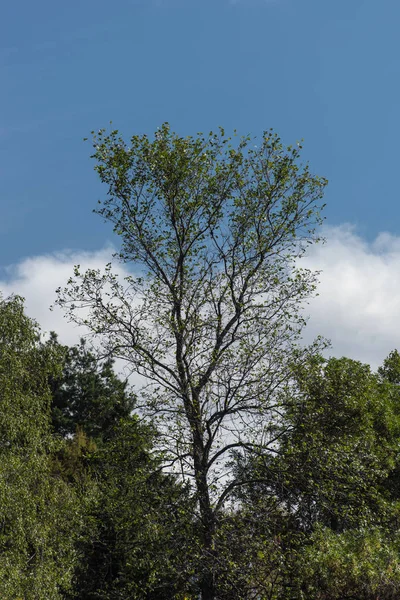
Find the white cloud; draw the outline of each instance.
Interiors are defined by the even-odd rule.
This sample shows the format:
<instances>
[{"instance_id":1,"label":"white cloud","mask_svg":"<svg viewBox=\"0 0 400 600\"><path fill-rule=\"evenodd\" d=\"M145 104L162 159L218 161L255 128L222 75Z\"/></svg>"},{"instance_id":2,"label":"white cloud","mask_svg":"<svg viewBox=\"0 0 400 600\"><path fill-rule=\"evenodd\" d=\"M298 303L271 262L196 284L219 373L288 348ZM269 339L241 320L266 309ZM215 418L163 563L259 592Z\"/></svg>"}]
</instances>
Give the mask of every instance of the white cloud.
<instances>
[{"instance_id":1,"label":"white cloud","mask_svg":"<svg viewBox=\"0 0 400 600\"><path fill-rule=\"evenodd\" d=\"M55 290L60 286L65 286L68 280L73 275L73 266L79 264L83 270L90 268L103 268L112 259L113 247L108 247L96 252L75 252L67 251L50 255L45 255L26 258L19 263L5 268L6 278L0 281L0 291L4 298L14 293L25 297L26 312L29 316L36 319L44 332L55 331L59 334L61 343L72 344L76 343L85 332L84 328L79 328L67 322L60 308L56 307L50 312L50 305L54 304L56 297Z\"/></svg>"},{"instance_id":2,"label":"white cloud","mask_svg":"<svg viewBox=\"0 0 400 600\"><path fill-rule=\"evenodd\" d=\"M112 256L115 250L112 246L108 246L101 250L93 252L78 252L68 251L52 254L26 258L17 264L5 268L6 277L0 281L0 292L4 299L14 293L25 298L26 313L38 322L44 334L54 331L58 334L60 343L71 345L76 344L89 331L84 327L79 327L67 320L59 307L54 305L57 296L56 289L65 286L68 280L73 274L74 265L80 265L82 273L88 269L98 269L103 270L106 264L112 261ZM124 361L117 360L115 366L116 371L124 377L131 372ZM113 271L122 277L129 274L128 270L120 263L115 263ZM133 375L128 378L132 385L140 387L144 381L137 375ZM50 306L54 307L50 311Z\"/></svg>"},{"instance_id":3,"label":"white cloud","mask_svg":"<svg viewBox=\"0 0 400 600\"><path fill-rule=\"evenodd\" d=\"M331 339L332 347L329 353L338 356L345 355L378 366L392 349L400 346L400 238L383 232L371 243L365 242L350 225L326 229L327 244L315 246L302 262L303 266L322 271L318 290L319 296L310 302L307 311L311 316L304 337L309 341L319 334ZM26 312L38 321L44 331L55 330L63 343L74 344L85 331L68 323L58 307L51 313L49 307L55 301L55 289L65 284L72 273L74 264L80 264L82 268L103 268L111 259L113 249L109 247L95 252L68 252L28 258L6 269L7 277L0 281L0 290L4 297L16 293L26 297ZM117 267L121 274L128 273L121 264Z\"/></svg>"},{"instance_id":4,"label":"white cloud","mask_svg":"<svg viewBox=\"0 0 400 600\"><path fill-rule=\"evenodd\" d=\"M319 334L331 339L332 345L330 354L337 356L347 356L369 363L375 368L382 362L389 352L400 345L400 238L386 233L381 233L370 243L361 238L350 225L344 225L340 227L328 228L324 231L328 242L324 245L315 246L304 261L304 265L314 270L322 270L318 290L319 296L312 300L308 308L310 319L306 334L307 340Z\"/></svg>"}]
</instances>

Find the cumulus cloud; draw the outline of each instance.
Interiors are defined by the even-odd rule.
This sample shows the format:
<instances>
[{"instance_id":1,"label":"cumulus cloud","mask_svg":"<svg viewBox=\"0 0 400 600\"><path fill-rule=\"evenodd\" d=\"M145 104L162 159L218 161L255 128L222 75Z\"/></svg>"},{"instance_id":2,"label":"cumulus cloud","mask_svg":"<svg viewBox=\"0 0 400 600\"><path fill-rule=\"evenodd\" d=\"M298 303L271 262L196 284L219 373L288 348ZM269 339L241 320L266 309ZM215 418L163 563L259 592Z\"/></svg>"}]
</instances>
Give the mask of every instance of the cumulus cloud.
<instances>
[{"instance_id":1,"label":"cumulus cloud","mask_svg":"<svg viewBox=\"0 0 400 600\"><path fill-rule=\"evenodd\" d=\"M74 345L89 332L85 327L80 327L68 321L60 308L54 305L56 298L56 288L65 286L68 280L73 274L74 265L80 265L82 273L88 269L104 269L105 265L112 261L112 256L115 250L111 245L100 250L93 252L77 252L69 251L26 258L17 264L9 266L4 269L5 277L0 278L0 294L5 298L14 294L22 296L25 300L26 313L38 322L45 337L51 331L55 331L58 335L60 342L67 345ZM115 366L116 371L123 377L129 376L130 384L140 387L144 381L137 375L130 375L130 369L123 361L117 360ZM121 277L128 275L128 270L120 263L115 263L113 270Z\"/></svg>"},{"instance_id":2,"label":"cumulus cloud","mask_svg":"<svg viewBox=\"0 0 400 600\"><path fill-rule=\"evenodd\" d=\"M101 250L94 252L75 252L69 251L53 254L30 257L23 260L19 263L5 268L5 277L0 280L0 291L3 297L7 297L13 294L17 294L25 298L26 311L29 316L36 319L44 332L55 331L59 334L61 343L74 344L86 333L84 329L73 325L66 320L60 308L56 307L50 312L50 307L56 299L56 289L65 285L73 273L74 265L80 265L82 270L102 268L112 260L113 248L109 246ZM123 271L119 265L119 271Z\"/></svg>"},{"instance_id":3,"label":"cumulus cloud","mask_svg":"<svg viewBox=\"0 0 400 600\"><path fill-rule=\"evenodd\" d=\"M329 228L324 232L328 243L313 247L307 257L302 260L302 266L321 271L318 290L319 296L311 301L306 310L310 317L304 338L309 342L317 335L322 335L332 340L332 348L327 353L338 356L348 356L371 364L375 369L393 348L400 348L400 237L381 232L372 242L367 242L349 225L339 227ZM27 313L38 321L44 331L54 330L58 333L62 342L68 344L76 343L85 332L66 321L60 308L50 312L49 307L55 301L55 289L65 284L72 273L74 264L80 264L82 268L102 268L111 260L113 249L108 247L96 252L68 252L28 258L6 269L6 276L0 279L0 291L5 297L14 292L25 297ZM123 265L118 264L117 268L121 275L128 274Z\"/></svg>"},{"instance_id":4,"label":"cumulus cloud","mask_svg":"<svg viewBox=\"0 0 400 600\"><path fill-rule=\"evenodd\" d=\"M313 247L309 255L304 261L304 266L321 272L318 290L319 296L310 302L308 309L310 318L305 337L309 339L316 335L320 334L330 339L333 345L329 353L336 356L348 356L377 367L394 347L400 348L400 237L381 232L372 242L368 242L356 233L355 229L348 225L326 229L327 244Z\"/></svg>"}]
</instances>

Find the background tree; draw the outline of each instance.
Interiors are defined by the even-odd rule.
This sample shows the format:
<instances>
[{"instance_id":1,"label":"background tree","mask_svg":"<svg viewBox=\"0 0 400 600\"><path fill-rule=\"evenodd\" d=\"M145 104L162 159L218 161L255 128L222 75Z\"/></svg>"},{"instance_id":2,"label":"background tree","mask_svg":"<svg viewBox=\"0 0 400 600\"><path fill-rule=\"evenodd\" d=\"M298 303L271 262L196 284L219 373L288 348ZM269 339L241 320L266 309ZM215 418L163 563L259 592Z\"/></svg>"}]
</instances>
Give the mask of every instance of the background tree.
<instances>
[{"instance_id":1,"label":"background tree","mask_svg":"<svg viewBox=\"0 0 400 600\"><path fill-rule=\"evenodd\" d=\"M5 598L23 598L27 600L42 598L57 600L70 588L75 565L78 558L74 543L80 527L80 506L72 489L53 473L51 455L54 450L49 417L50 404L49 375L55 375L60 366L60 356L48 349L47 353L41 349L38 326L24 314L22 298L17 297L0 300L0 597Z\"/></svg>"},{"instance_id":2,"label":"background tree","mask_svg":"<svg viewBox=\"0 0 400 600\"><path fill-rule=\"evenodd\" d=\"M172 598L183 599L190 590L196 556L194 529L194 506L189 490L179 484L173 476L165 474L160 470L160 462L154 451L154 430L140 423L136 417L118 425L111 439L92 454L89 473L96 479L98 495L87 516L89 528L87 542L83 544L84 556L77 574L76 583L77 597L87 600L95 599L112 600L118 598L134 598L140 600L168 600Z\"/></svg>"},{"instance_id":3,"label":"background tree","mask_svg":"<svg viewBox=\"0 0 400 600\"><path fill-rule=\"evenodd\" d=\"M296 594L288 597L307 598L319 600L396 600L400 593L400 563L399 558L400 542L399 529L367 526L336 533L329 529L316 527L309 541L300 547L297 557L297 572L300 585Z\"/></svg>"},{"instance_id":4,"label":"background tree","mask_svg":"<svg viewBox=\"0 0 400 600\"><path fill-rule=\"evenodd\" d=\"M109 194L98 211L123 239L119 259L131 264L136 274L120 282L108 266L104 274L94 270L81 274L76 267L74 280L59 295L58 302L67 309L71 319L87 324L103 341L107 353L128 360L135 371L147 378L149 386L140 393L143 409L163 420L165 462L195 481L201 527L203 562L197 575L203 600L215 599L215 537L219 513L235 487L244 482L233 479L226 466L230 450L273 447L281 409L279 391L289 374L285 361L303 326L302 303L312 294L315 284L314 274L296 267L308 244L317 240L314 227L320 223L318 204L327 181L311 175L307 166L299 165L299 146L284 148L277 135L267 131L256 148L248 137L232 145L224 134L181 138L164 125L152 141L146 136L133 136L128 147L116 132L94 135L96 169ZM78 313L82 304L92 311L86 320Z\"/></svg>"},{"instance_id":5,"label":"background tree","mask_svg":"<svg viewBox=\"0 0 400 600\"><path fill-rule=\"evenodd\" d=\"M279 446L275 454L248 455L248 460L238 457L238 469L254 482L242 491L237 500L248 515L249 527L263 531L266 540L279 540L276 551L280 559L280 568L274 570L276 598L320 598L324 600L394 598L399 591L399 562L397 552L399 537L399 501L393 482L399 467L400 409L397 385L371 372L370 367L346 358L325 360L314 356L310 363L296 370L297 386L291 389L292 403L288 400ZM268 574L272 564L265 553L265 561L258 561L258 572ZM267 591L271 590L271 580L264 576L264 583L259 576L259 585Z\"/></svg>"},{"instance_id":6,"label":"background tree","mask_svg":"<svg viewBox=\"0 0 400 600\"><path fill-rule=\"evenodd\" d=\"M400 355L395 348L388 356L384 361L383 365L378 369L378 373L383 380L388 382L392 384L400 384Z\"/></svg>"},{"instance_id":7,"label":"background tree","mask_svg":"<svg viewBox=\"0 0 400 600\"><path fill-rule=\"evenodd\" d=\"M52 394L52 422L55 433L66 437L53 461L53 470L74 490L80 501L84 516L80 535L75 544L80 557L74 573L74 585L67 598L106 599L128 597L164 600L176 597L190 586L191 560L187 557L196 555L191 542L193 538L193 508L189 492L171 477L160 472L160 462L154 450L155 429L140 422L133 412L135 397L129 386L114 373L112 360L102 361L89 349L83 339L78 346L68 347L58 344L57 335L53 334L42 350L55 352L63 358L62 369L50 379Z\"/></svg>"},{"instance_id":8,"label":"background tree","mask_svg":"<svg viewBox=\"0 0 400 600\"><path fill-rule=\"evenodd\" d=\"M374 518L382 519L386 499L382 486L397 461L397 445L400 433L400 414L393 397L391 387L380 383L379 378L371 371L369 366L347 358L325 360L317 358L297 372L298 390L293 399L292 408L285 413L289 426L283 436L281 446L283 462L277 459L276 472L280 473L282 498L290 511L294 511L303 528L312 527L316 521L338 531L360 524L364 518L371 523Z\"/></svg>"},{"instance_id":9,"label":"background tree","mask_svg":"<svg viewBox=\"0 0 400 600\"><path fill-rule=\"evenodd\" d=\"M54 332L45 346L55 348L59 353L64 355L62 371L52 377L50 382L52 397L51 410L53 427L55 432L63 436L72 436L78 428L84 431L87 436L98 442L107 438L119 420L128 418L133 411L135 404L135 396L127 381L121 380L114 372L112 359L100 360L93 351L88 348L83 338L78 345L70 347L60 345Z\"/></svg>"}]
</instances>

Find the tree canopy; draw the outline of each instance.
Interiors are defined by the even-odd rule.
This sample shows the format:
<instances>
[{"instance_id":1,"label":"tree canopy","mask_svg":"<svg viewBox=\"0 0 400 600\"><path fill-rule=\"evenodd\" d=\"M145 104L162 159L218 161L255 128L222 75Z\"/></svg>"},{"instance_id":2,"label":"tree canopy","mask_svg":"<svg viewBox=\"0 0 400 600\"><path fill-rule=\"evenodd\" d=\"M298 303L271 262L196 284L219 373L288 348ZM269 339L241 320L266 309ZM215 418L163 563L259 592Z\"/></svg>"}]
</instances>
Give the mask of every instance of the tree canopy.
<instances>
[{"instance_id":1,"label":"tree canopy","mask_svg":"<svg viewBox=\"0 0 400 600\"><path fill-rule=\"evenodd\" d=\"M219 134L182 138L163 125L151 140L146 136L133 136L127 145L115 130L108 134L101 130L94 138L96 169L109 194L97 212L113 225L122 242L118 259L130 264L135 273L121 282L108 265L103 275L94 269L81 274L78 267L68 287L59 291L59 303L67 309L70 318L89 327L103 341L106 352L129 361L135 371L146 378L148 385L140 394L142 410L157 418L164 440L163 451L166 464L194 480L201 522L204 563L199 582L203 600L215 599L214 542L218 514L239 482L232 478L227 465L232 449L274 448L276 422L280 417L280 390L290 375L286 358L288 352L293 352L304 322L301 306L314 291L315 275L297 265L308 244L318 240L317 226L321 221L319 204L327 181L311 174L307 165L300 164L300 146L284 147L272 130L264 133L257 147L249 137L231 141L221 128ZM296 348L297 361L314 350ZM83 318L78 309L84 305L91 314Z\"/></svg>"},{"instance_id":2,"label":"tree canopy","mask_svg":"<svg viewBox=\"0 0 400 600\"><path fill-rule=\"evenodd\" d=\"M25 314L21 297L0 300L0 597L15 600L123 600L355 600L394 600L400 596L400 354L394 349L377 370L350 358L327 358L322 337L307 347L303 342L304 306L315 290L317 274L302 268L302 258L310 244L318 242L322 196L326 183L301 162L301 146L286 147L272 131L265 132L259 141L216 133L182 138L164 124L152 137L134 135L127 144L116 131L93 134L96 169L109 194L95 211L112 224L122 243L115 259L123 262L130 275L118 278L111 267L81 272L79 265L65 288L59 290L58 301L70 319L87 327L97 344L62 345L54 333L43 343L38 325ZM114 372L114 359L124 359L145 384L135 391Z\"/></svg>"}]
</instances>

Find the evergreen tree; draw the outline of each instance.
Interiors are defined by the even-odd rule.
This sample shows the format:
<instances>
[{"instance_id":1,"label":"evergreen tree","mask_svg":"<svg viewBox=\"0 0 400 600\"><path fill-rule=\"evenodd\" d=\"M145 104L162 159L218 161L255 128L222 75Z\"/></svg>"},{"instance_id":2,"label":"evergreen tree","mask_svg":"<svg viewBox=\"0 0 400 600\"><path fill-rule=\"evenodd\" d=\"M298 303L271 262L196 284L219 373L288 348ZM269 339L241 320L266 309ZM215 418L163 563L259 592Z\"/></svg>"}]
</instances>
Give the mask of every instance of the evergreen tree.
<instances>
[{"instance_id":1,"label":"evergreen tree","mask_svg":"<svg viewBox=\"0 0 400 600\"><path fill-rule=\"evenodd\" d=\"M114 372L112 359L100 360L93 351L88 348L83 338L78 345L70 347L60 345L57 340L57 336L53 333L45 346L55 348L64 355L63 369L56 377L51 377L52 404L52 420L54 431L64 437L74 435L78 427L82 429L88 437L98 441L106 439L118 421L129 417L135 407L135 397L127 382L120 379Z\"/></svg>"},{"instance_id":2,"label":"evergreen tree","mask_svg":"<svg viewBox=\"0 0 400 600\"><path fill-rule=\"evenodd\" d=\"M70 348L59 344L56 335L52 334L51 338L43 347L45 351L55 351L64 358L61 372L51 378L52 400L52 421L55 433L66 438L54 461L53 468L68 485L73 487L84 509L84 523L76 547L80 557L74 576L74 586L67 597L85 600L123 598L127 597L160 600L176 597L190 586L190 555L193 551L193 508L190 495L185 487L177 483L176 478L162 473L154 446L156 433L153 427L142 424L133 412L135 397L125 381L121 381L113 370L113 360L99 361L82 339L79 345Z\"/></svg>"},{"instance_id":3,"label":"evergreen tree","mask_svg":"<svg viewBox=\"0 0 400 600\"><path fill-rule=\"evenodd\" d=\"M190 590L196 549L194 545L194 506L189 490L178 483L174 477L163 473L160 469L160 461L154 453L154 430L140 423L136 417L119 423L115 428L111 439L93 452L89 465L91 476L96 480L97 496L86 518L89 525L87 539L82 543L83 557L76 577L76 597L83 600L130 598L141 600L168 600L172 598L184 598L185 592Z\"/></svg>"}]
</instances>

